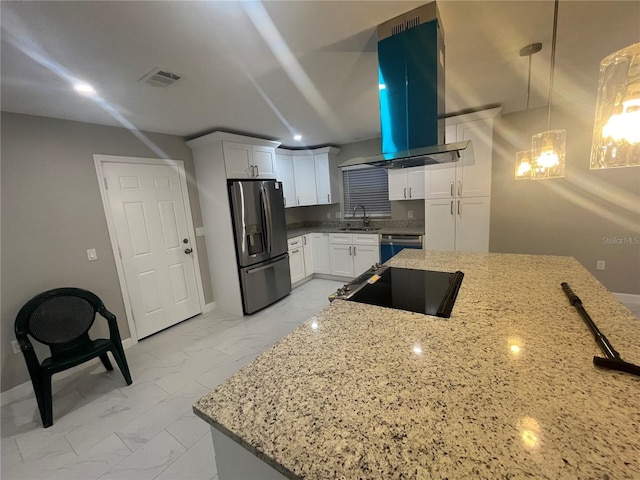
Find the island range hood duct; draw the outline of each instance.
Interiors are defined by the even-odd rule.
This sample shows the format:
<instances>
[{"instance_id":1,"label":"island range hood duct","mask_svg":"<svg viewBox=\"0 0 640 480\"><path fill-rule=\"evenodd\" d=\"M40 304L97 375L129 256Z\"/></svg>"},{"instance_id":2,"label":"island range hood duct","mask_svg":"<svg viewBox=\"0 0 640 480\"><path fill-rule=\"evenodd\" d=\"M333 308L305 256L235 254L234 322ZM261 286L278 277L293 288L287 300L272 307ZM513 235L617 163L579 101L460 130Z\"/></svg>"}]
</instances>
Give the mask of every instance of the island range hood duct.
<instances>
[{"instance_id":1,"label":"island range hood duct","mask_svg":"<svg viewBox=\"0 0 640 480\"><path fill-rule=\"evenodd\" d=\"M386 22L378 26L379 93L382 154L371 157L353 158L341 164L341 168L357 165L368 165L389 168L400 168L454 162L460 158L460 151L468 147L469 141L444 144L445 57L444 52L444 34L436 3L432 2Z\"/></svg>"}]
</instances>

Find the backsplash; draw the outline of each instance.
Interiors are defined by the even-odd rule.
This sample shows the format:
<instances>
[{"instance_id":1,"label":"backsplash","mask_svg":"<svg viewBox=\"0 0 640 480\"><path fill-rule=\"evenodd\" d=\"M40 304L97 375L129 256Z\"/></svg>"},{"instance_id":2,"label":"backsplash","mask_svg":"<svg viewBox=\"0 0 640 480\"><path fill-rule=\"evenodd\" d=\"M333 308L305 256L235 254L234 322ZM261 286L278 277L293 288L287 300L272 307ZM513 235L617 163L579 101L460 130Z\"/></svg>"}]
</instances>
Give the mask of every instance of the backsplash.
<instances>
[{"instance_id":1,"label":"backsplash","mask_svg":"<svg viewBox=\"0 0 640 480\"><path fill-rule=\"evenodd\" d=\"M308 221L301 221L287 224L287 230L292 230L304 228L311 228L315 227L324 228L342 228L362 225L362 220L358 219L351 219L347 220ZM381 220L371 219L369 226L372 227L391 227L414 228L424 228L424 219L402 220Z\"/></svg>"}]
</instances>

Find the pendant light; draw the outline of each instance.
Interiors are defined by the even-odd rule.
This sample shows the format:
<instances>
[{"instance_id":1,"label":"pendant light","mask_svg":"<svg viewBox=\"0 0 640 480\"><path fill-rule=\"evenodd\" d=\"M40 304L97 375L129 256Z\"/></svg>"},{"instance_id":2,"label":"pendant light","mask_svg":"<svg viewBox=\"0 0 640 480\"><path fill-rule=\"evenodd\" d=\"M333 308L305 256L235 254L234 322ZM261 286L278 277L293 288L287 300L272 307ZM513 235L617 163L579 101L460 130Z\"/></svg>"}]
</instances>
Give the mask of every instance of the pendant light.
<instances>
[{"instance_id":1,"label":"pendant light","mask_svg":"<svg viewBox=\"0 0 640 480\"><path fill-rule=\"evenodd\" d=\"M532 179L542 179L564 177L566 150L566 130L551 130L550 127L555 60L559 0L555 0L554 5L553 33L552 40L548 102L547 130L537 134L532 137L532 158L533 162L531 174Z\"/></svg>"},{"instance_id":2,"label":"pendant light","mask_svg":"<svg viewBox=\"0 0 640 480\"><path fill-rule=\"evenodd\" d=\"M600 69L590 168L595 169L635 166L640 166L640 42L605 57L600 64Z\"/></svg>"},{"instance_id":3,"label":"pendant light","mask_svg":"<svg viewBox=\"0 0 640 480\"><path fill-rule=\"evenodd\" d=\"M518 180L531 178L532 166L532 159L531 150L516 152L515 179ZM530 99L531 75L532 56L543 48L541 43L534 43L523 47L520 51L520 56L529 56L529 58L527 92L526 111L529 111Z\"/></svg>"}]
</instances>

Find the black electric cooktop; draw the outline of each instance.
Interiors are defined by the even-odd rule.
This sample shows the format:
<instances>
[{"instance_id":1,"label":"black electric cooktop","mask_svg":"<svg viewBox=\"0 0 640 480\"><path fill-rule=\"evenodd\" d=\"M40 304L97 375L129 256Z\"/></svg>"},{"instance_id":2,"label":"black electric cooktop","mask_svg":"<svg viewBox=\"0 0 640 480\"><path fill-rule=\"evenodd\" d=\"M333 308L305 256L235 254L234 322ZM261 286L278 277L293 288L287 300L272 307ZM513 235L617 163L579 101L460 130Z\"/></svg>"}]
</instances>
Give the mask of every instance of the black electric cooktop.
<instances>
[{"instance_id":1,"label":"black electric cooktop","mask_svg":"<svg viewBox=\"0 0 640 480\"><path fill-rule=\"evenodd\" d=\"M376 265L330 296L330 300L337 298L362 303L404 310L446 318L450 317L464 274L459 271L454 273L446 272L419 270Z\"/></svg>"}]
</instances>

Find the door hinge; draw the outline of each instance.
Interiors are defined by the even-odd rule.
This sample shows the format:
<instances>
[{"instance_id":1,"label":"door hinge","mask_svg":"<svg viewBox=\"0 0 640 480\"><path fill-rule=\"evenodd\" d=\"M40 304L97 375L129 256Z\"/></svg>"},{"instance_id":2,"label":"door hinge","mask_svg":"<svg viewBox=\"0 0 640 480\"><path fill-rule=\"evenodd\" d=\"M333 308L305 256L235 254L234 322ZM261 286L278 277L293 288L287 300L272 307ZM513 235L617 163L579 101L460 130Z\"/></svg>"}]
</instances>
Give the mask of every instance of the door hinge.
<instances>
[{"instance_id":1,"label":"door hinge","mask_svg":"<svg viewBox=\"0 0 640 480\"><path fill-rule=\"evenodd\" d=\"M106 177L103 177L105 188L107 191L108 189L108 183Z\"/></svg>"}]
</instances>

